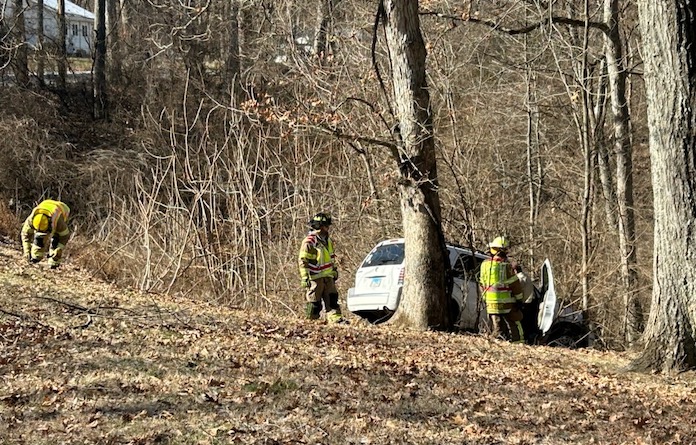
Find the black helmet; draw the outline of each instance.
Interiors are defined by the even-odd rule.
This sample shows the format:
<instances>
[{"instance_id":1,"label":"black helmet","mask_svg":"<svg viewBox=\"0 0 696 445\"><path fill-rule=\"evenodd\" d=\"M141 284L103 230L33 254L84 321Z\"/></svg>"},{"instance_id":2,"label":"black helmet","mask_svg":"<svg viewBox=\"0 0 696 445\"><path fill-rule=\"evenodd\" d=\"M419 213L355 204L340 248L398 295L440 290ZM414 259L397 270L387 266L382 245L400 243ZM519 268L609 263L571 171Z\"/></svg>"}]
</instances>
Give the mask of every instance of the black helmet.
<instances>
[{"instance_id":1,"label":"black helmet","mask_svg":"<svg viewBox=\"0 0 696 445\"><path fill-rule=\"evenodd\" d=\"M318 213L313 216L309 222L309 226L314 229L318 229L323 226L330 226L332 223L332 219L330 215L326 213Z\"/></svg>"}]
</instances>

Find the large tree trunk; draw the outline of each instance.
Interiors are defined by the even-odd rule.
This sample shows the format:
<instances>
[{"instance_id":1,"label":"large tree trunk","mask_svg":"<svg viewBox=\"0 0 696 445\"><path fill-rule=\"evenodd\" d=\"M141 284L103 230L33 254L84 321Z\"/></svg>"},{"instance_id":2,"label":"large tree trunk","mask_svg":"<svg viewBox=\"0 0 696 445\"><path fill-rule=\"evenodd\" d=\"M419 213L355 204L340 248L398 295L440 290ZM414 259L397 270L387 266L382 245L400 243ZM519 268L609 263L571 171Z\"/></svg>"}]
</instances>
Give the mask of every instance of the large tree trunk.
<instances>
[{"instance_id":1,"label":"large tree trunk","mask_svg":"<svg viewBox=\"0 0 696 445\"><path fill-rule=\"evenodd\" d=\"M29 79L27 47L25 27L25 8L23 0L14 0L14 15L15 23L14 27L16 50L15 55L14 66L15 78L18 85L25 87L29 85Z\"/></svg>"},{"instance_id":2,"label":"large tree trunk","mask_svg":"<svg viewBox=\"0 0 696 445\"><path fill-rule=\"evenodd\" d=\"M107 56L108 76L108 83L113 84L120 79L122 71L122 66L121 62L123 55L121 49L121 38L120 23L119 4L118 0L106 0L106 26L108 38Z\"/></svg>"},{"instance_id":3,"label":"large tree trunk","mask_svg":"<svg viewBox=\"0 0 696 445\"><path fill-rule=\"evenodd\" d=\"M405 258L406 278L401 302L392 320L395 325L421 329L450 327L446 278L448 263L441 224L441 209L439 201L435 151L430 101L425 72L426 50L420 30L417 0L384 0L386 36L392 71L393 93L401 143L399 165L401 173L400 189L403 226L405 237Z\"/></svg>"},{"instance_id":4,"label":"large tree trunk","mask_svg":"<svg viewBox=\"0 0 696 445\"><path fill-rule=\"evenodd\" d=\"M95 0L95 22L94 26L95 36L94 61L94 118L99 119L106 118L107 112L106 73L106 19L105 0Z\"/></svg>"},{"instance_id":5,"label":"large tree trunk","mask_svg":"<svg viewBox=\"0 0 696 445\"><path fill-rule=\"evenodd\" d=\"M642 330L642 309L637 296L638 279L635 234L635 221L633 205L633 192L632 149L629 131L630 120L626 95L626 72L624 66L622 45L618 25L618 0L605 0L604 11L605 21L608 26L608 31L605 35L605 53L607 64L613 120L614 150L616 154L618 214L619 244L621 255L621 271L624 295L624 337L629 346L637 341Z\"/></svg>"},{"instance_id":6,"label":"large tree trunk","mask_svg":"<svg viewBox=\"0 0 696 445\"><path fill-rule=\"evenodd\" d=\"M643 34L643 51L644 59L654 203L654 248L653 293L651 309L645 333L645 345L642 354L633 364L635 369L662 371L686 370L696 367L696 198L696 135L693 130L696 126L696 5L694 0L668 0L657 2L653 0L638 0L640 23Z\"/></svg>"}]
</instances>

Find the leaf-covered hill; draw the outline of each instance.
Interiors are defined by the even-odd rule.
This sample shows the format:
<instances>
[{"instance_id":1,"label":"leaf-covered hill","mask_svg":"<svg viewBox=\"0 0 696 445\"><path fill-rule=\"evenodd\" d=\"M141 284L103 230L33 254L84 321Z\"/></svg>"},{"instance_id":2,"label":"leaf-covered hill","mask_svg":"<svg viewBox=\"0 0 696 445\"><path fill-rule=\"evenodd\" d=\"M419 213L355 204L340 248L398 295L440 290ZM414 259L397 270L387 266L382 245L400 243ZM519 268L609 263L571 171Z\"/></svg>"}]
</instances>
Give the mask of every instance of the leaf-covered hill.
<instances>
[{"instance_id":1,"label":"leaf-covered hill","mask_svg":"<svg viewBox=\"0 0 696 445\"><path fill-rule=\"evenodd\" d=\"M403 332L357 323L338 326L243 311L162 295L145 295L104 283L68 264L55 272L42 265L25 265L14 245L0 245L0 442L31 444L220 444L639 444L696 443L692 435L696 421L694 376L690 373L669 377L621 372L629 358L611 353L513 345L477 336L426 332Z\"/></svg>"}]
</instances>

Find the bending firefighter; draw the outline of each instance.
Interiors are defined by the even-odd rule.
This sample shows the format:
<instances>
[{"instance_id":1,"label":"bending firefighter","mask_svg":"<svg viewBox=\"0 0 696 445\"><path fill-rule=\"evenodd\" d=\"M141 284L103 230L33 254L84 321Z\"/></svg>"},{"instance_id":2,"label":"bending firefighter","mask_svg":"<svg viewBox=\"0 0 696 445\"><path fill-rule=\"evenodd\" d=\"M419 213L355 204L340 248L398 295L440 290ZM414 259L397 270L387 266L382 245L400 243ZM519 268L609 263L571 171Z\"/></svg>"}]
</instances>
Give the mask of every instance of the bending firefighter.
<instances>
[{"instance_id":1,"label":"bending firefighter","mask_svg":"<svg viewBox=\"0 0 696 445\"><path fill-rule=\"evenodd\" d=\"M507 254L509 243L505 237L498 237L488 245L492 258L483 261L480 270L480 284L483 290L482 297L486 304L486 309L492 324L492 335L496 337L509 335L511 341L517 343L524 343L524 335L521 321L523 317L522 310L523 290L518 278L514 272L512 266L507 260Z\"/></svg>"},{"instance_id":2,"label":"bending firefighter","mask_svg":"<svg viewBox=\"0 0 696 445\"><path fill-rule=\"evenodd\" d=\"M308 319L319 319L322 308L322 301L326 312L327 322L338 323L344 322L338 300L338 293L335 283L338 277L337 265L335 259L333 242L329 237L329 227L332 221L330 215L323 213L318 213L308 222L311 229L303 241L299 253L299 269L302 287L306 289L306 315Z\"/></svg>"},{"instance_id":3,"label":"bending firefighter","mask_svg":"<svg viewBox=\"0 0 696 445\"><path fill-rule=\"evenodd\" d=\"M41 261L48 250L48 259L49 265L53 270L60 265L64 248L68 241L70 234L67 224L70 212L69 207L63 202L52 200L45 200L35 207L25 221L21 230L21 237L24 257L31 263L37 263Z\"/></svg>"}]
</instances>

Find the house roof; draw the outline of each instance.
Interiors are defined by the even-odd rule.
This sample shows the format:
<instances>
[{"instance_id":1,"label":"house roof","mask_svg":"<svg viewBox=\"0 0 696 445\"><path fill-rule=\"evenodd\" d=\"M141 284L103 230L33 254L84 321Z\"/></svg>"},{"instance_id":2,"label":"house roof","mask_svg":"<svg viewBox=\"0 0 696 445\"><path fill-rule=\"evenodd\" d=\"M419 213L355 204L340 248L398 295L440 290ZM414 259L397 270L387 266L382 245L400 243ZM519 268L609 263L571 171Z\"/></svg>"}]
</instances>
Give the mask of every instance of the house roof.
<instances>
[{"instance_id":1,"label":"house roof","mask_svg":"<svg viewBox=\"0 0 696 445\"><path fill-rule=\"evenodd\" d=\"M81 17L87 19L94 20L95 18L94 14L91 12L67 0L65 0L65 11L66 15L71 15ZM44 7L46 7L57 11L57 0L44 0Z\"/></svg>"}]
</instances>

